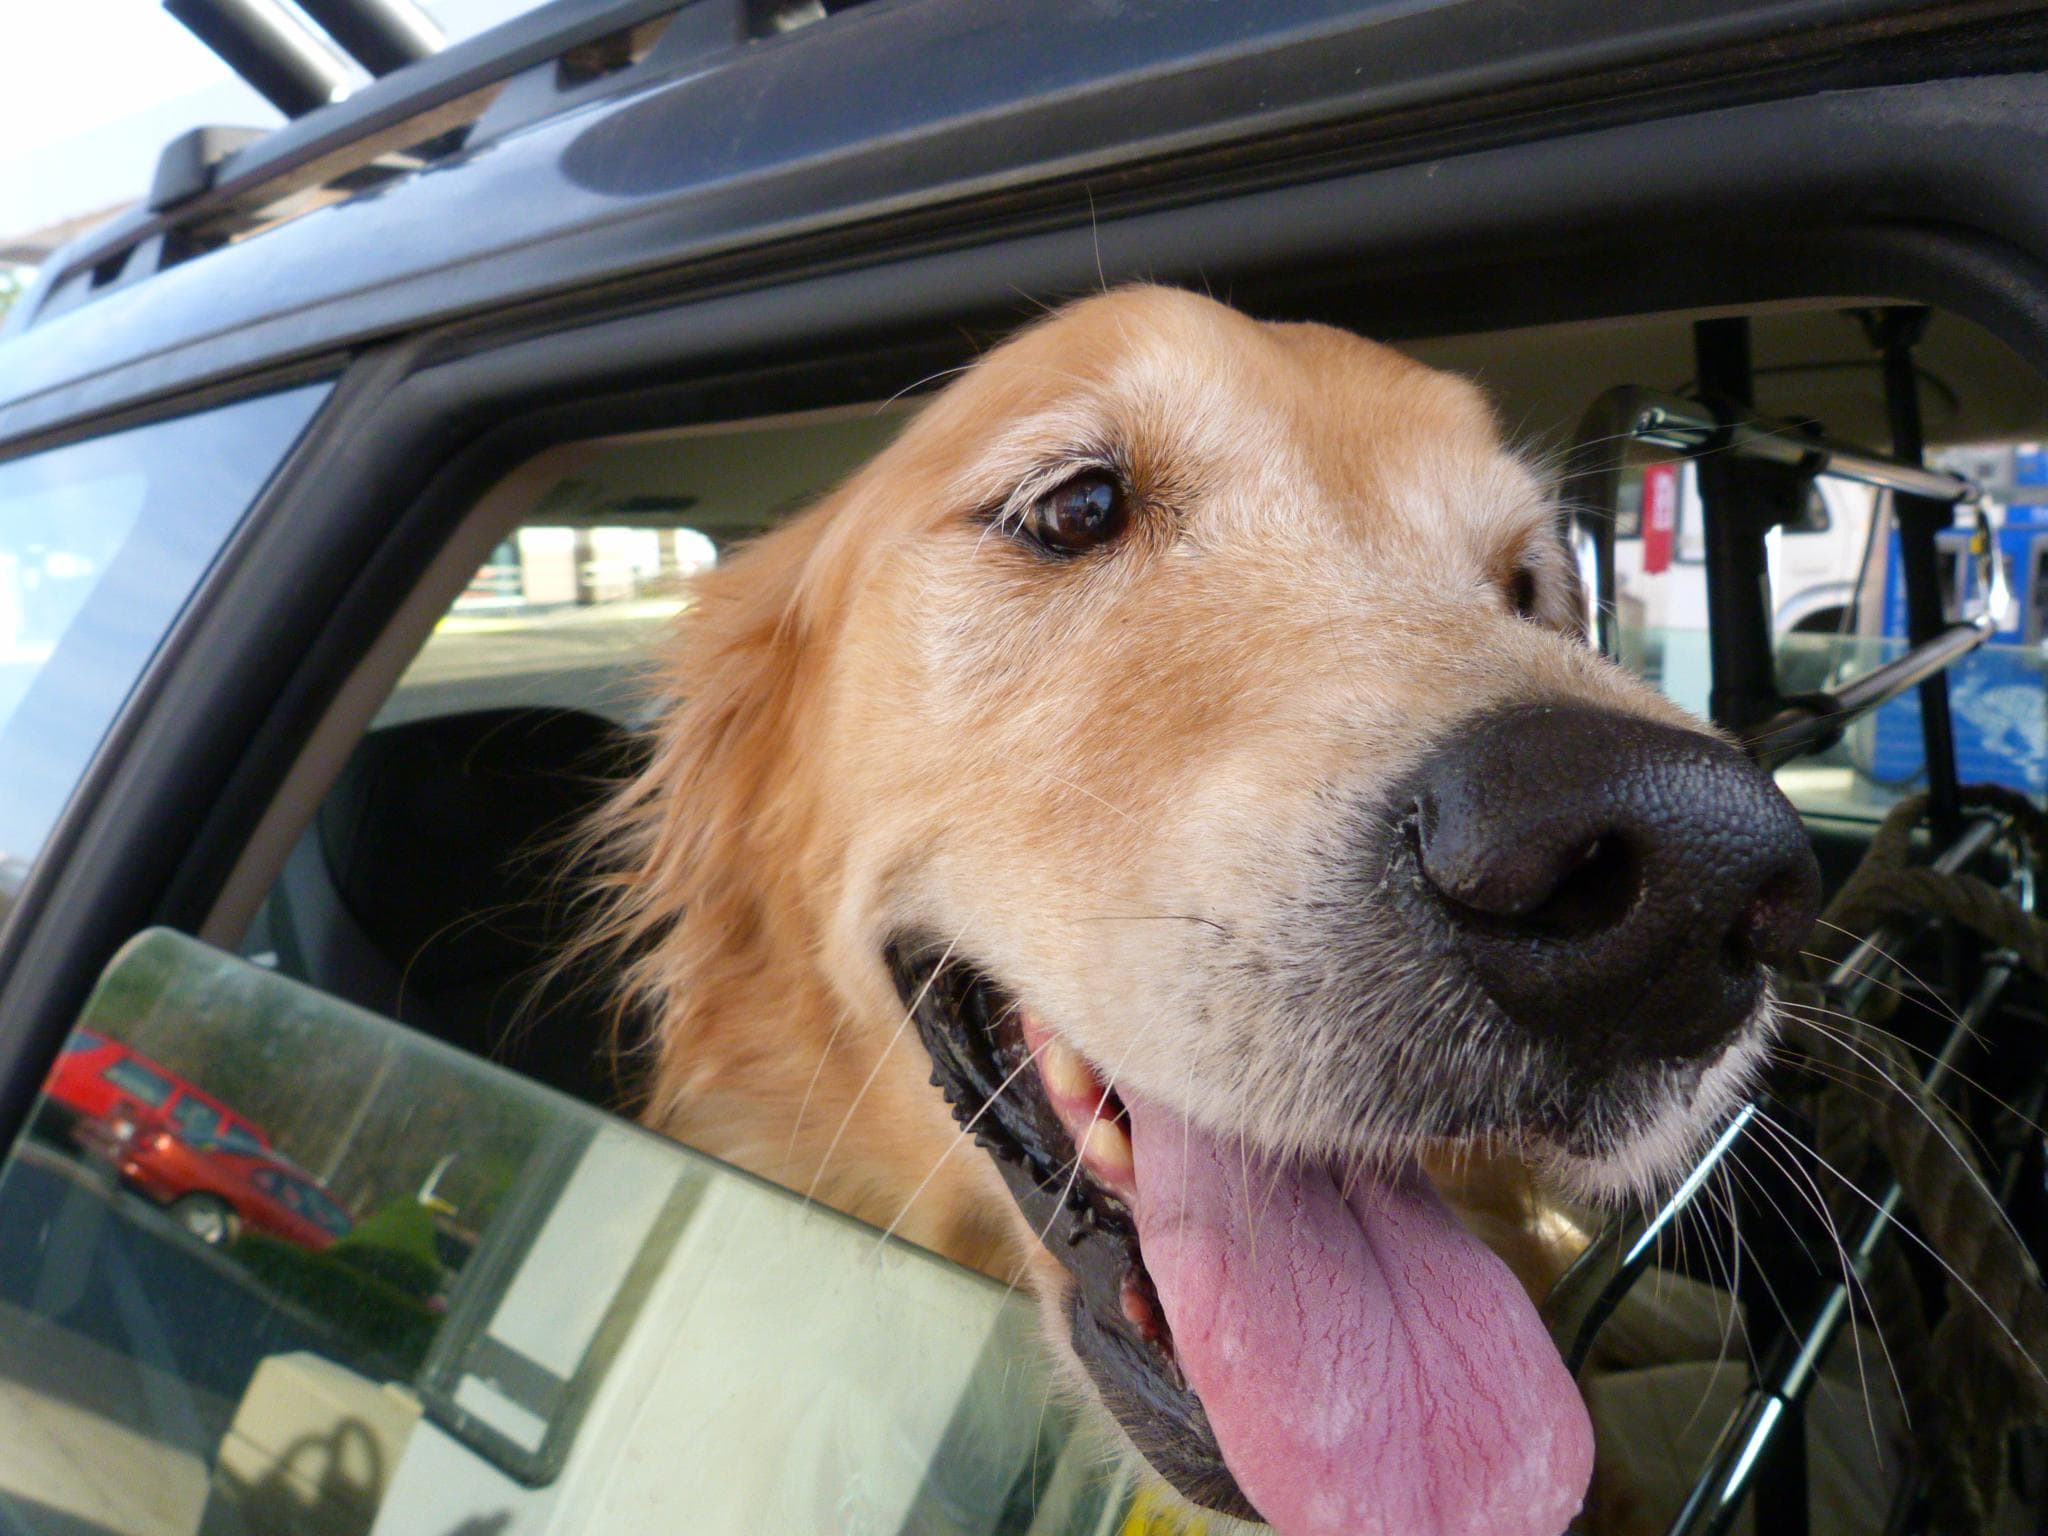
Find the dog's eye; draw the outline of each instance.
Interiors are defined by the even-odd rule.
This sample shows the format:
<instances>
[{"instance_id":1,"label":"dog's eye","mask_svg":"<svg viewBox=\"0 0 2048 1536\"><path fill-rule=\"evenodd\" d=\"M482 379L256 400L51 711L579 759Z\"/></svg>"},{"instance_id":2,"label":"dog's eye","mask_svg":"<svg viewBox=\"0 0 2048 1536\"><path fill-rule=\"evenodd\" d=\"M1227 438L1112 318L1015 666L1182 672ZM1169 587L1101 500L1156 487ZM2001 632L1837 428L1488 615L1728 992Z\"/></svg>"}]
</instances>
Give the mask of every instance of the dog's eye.
<instances>
[{"instance_id":1,"label":"dog's eye","mask_svg":"<svg viewBox=\"0 0 2048 1536\"><path fill-rule=\"evenodd\" d=\"M1120 482L1107 472L1091 471L1076 475L1033 503L1022 520L1022 531L1053 554L1073 555L1121 536L1129 520L1128 495Z\"/></svg>"},{"instance_id":2,"label":"dog's eye","mask_svg":"<svg viewBox=\"0 0 2048 1536\"><path fill-rule=\"evenodd\" d=\"M1509 582L1507 596L1516 616L1526 619L1536 619L1539 594L1535 574L1525 567L1517 570Z\"/></svg>"}]
</instances>

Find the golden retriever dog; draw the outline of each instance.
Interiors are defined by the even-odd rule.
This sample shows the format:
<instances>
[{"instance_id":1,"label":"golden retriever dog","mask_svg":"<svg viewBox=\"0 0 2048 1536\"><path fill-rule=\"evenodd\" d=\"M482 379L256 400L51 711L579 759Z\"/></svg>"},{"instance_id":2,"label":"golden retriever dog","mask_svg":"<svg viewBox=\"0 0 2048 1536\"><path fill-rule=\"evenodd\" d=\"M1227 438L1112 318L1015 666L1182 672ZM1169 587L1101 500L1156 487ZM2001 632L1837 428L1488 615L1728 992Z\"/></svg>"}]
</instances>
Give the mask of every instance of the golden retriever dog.
<instances>
[{"instance_id":1,"label":"golden retriever dog","mask_svg":"<svg viewBox=\"0 0 2048 1536\"><path fill-rule=\"evenodd\" d=\"M1557 1536L1582 1501L1593 1453L1588 1418L1523 1282L1451 1209L1424 1170L1501 1157L1574 1200L1646 1190L1679 1168L1741 1095L1772 1027L1764 966L1795 951L1812 918L1819 880L1797 817L1769 780L1720 737L1589 650L1556 503L1473 386L1336 329L1256 321L1190 293L1137 287L1087 299L1034 325L968 369L847 485L709 574L675 635L654 759L608 816L621 855L604 934L630 954L629 989L659 1014L659 1057L647 1120L662 1131L1035 1292L1064 1371L1153 1469L1191 1502L1302 1536Z\"/></svg>"}]
</instances>

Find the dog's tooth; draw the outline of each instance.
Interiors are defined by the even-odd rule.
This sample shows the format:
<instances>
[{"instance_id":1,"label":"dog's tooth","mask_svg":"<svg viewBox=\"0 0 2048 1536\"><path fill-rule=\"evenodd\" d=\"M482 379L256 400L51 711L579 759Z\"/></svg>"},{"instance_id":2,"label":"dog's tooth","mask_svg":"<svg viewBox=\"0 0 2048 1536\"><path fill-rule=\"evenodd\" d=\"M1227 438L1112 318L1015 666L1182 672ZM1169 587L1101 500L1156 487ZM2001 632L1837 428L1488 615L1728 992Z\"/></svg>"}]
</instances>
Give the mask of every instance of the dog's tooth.
<instances>
[{"instance_id":1,"label":"dog's tooth","mask_svg":"<svg viewBox=\"0 0 2048 1536\"><path fill-rule=\"evenodd\" d=\"M1056 1101L1086 1101L1091 1109L1101 1095L1101 1087L1092 1070L1080 1055L1056 1035L1046 1039L1038 1057L1039 1071L1049 1093Z\"/></svg>"},{"instance_id":2,"label":"dog's tooth","mask_svg":"<svg viewBox=\"0 0 2048 1536\"><path fill-rule=\"evenodd\" d=\"M1112 1182L1127 1182L1134 1174L1133 1150L1129 1136L1119 1124L1107 1118L1097 1118L1090 1123L1082 1147L1082 1160L1089 1168Z\"/></svg>"}]
</instances>

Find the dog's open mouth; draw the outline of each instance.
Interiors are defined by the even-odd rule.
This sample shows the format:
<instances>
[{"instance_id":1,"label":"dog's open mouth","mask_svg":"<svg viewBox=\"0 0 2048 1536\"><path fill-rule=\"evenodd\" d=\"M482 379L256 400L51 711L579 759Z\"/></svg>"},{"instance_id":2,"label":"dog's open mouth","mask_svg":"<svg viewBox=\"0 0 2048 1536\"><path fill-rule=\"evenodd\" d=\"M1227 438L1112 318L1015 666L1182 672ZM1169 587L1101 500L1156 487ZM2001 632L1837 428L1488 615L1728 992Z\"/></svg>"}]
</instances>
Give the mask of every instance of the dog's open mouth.
<instances>
[{"instance_id":1,"label":"dog's open mouth","mask_svg":"<svg viewBox=\"0 0 2048 1536\"><path fill-rule=\"evenodd\" d=\"M888 960L956 1117L996 1162L1026 1218L1073 1278L1067 1312L1071 1344L1103 1400L1148 1462L1195 1504L1272 1524L1285 1536L1381 1532L1555 1536L1577 1511L1590 1474L1593 1440L1584 1408L1528 1297L1504 1263L1462 1226L1414 1166L1377 1178L1347 1179L1320 1163L1277 1161L1195 1126L1170 1108L1114 1094L1082 1057L985 975L908 940L890 946Z\"/></svg>"}]
</instances>

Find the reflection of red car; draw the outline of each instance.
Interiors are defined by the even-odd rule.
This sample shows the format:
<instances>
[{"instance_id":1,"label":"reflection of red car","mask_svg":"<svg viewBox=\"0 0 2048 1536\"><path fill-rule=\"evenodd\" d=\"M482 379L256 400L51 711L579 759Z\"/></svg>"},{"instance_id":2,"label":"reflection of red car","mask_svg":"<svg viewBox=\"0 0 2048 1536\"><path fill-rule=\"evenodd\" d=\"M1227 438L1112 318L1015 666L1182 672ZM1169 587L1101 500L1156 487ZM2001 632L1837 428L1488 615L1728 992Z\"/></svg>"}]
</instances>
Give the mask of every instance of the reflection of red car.
<instances>
[{"instance_id":1,"label":"reflection of red car","mask_svg":"<svg viewBox=\"0 0 2048 1536\"><path fill-rule=\"evenodd\" d=\"M73 1033L46 1083L43 1116L57 1128L68 1129L81 1140L93 1140L92 1124L109 1122L123 1102L140 1108L191 1143L216 1143L228 1150L254 1154L267 1153L271 1143L263 1131L221 1102L150 1058L117 1041L82 1028Z\"/></svg>"},{"instance_id":2,"label":"reflection of red car","mask_svg":"<svg viewBox=\"0 0 2048 1536\"><path fill-rule=\"evenodd\" d=\"M110 1163L126 1183L164 1206L185 1229L209 1244L224 1244L243 1228L264 1231L313 1250L324 1249L351 1229L352 1218L309 1174L273 1155L236 1150L220 1142L186 1138L166 1126L156 1113L125 1102L86 1139Z\"/></svg>"}]
</instances>

